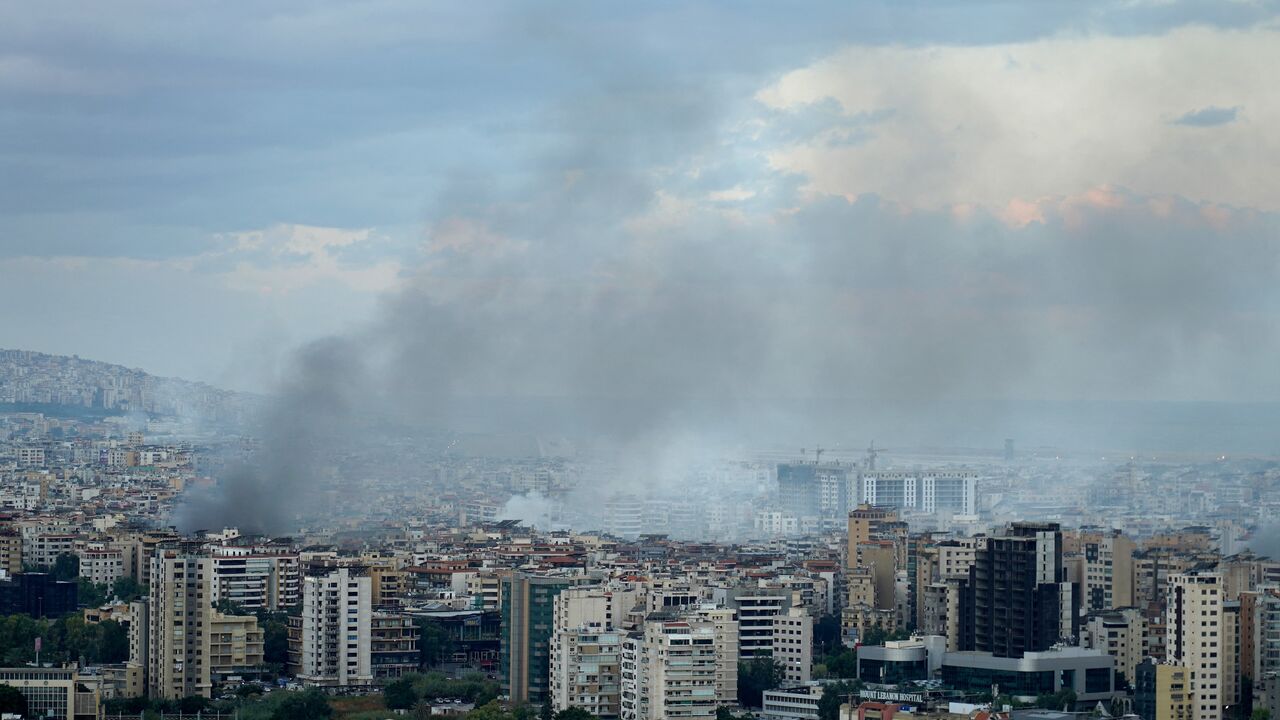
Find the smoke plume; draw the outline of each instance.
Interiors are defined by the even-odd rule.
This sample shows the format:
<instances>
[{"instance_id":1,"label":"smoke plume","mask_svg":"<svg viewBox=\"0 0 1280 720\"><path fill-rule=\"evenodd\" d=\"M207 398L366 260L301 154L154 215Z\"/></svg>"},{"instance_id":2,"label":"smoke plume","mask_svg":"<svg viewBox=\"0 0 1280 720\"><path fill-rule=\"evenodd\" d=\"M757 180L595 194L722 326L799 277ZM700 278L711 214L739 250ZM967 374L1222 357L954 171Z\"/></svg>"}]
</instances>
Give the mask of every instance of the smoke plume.
<instances>
[{"instance_id":1,"label":"smoke plume","mask_svg":"<svg viewBox=\"0 0 1280 720\"><path fill-rule=\"evenodd\" d=\"M284 529L314 495L318 452L331 450L382 420L416 428L574 435L624 457L622 487L650 482L675 451L810 438L858 443L891 436L905 442L998 442L1019 433L1009 420L1020 401L1239 399L1280 390L1263 361L1275 350L1277 224L1273 217L1103 186L1080 196L1042 199L1035 222L1016 224L980 208L911 209L869 194L854 199L807 196L791 179L761 168L749 180L760 189L731 195L710 193L707 179L740 162L724 148L736 140L735 112L719 87L683 86L678 79L645 77L643 58L623 58L594 77L589 93L555 111L561 138L517 179L460 174L427 212L420 263L385 297L379 318L362 329L299 349L265 422L262 448L253 463L221 479L216 493L190 500L183 521L209 527L226 521L250 530ZM1224 377L1223 367L1247 368L1243 377Z\"/></svg>"}]
</instances>

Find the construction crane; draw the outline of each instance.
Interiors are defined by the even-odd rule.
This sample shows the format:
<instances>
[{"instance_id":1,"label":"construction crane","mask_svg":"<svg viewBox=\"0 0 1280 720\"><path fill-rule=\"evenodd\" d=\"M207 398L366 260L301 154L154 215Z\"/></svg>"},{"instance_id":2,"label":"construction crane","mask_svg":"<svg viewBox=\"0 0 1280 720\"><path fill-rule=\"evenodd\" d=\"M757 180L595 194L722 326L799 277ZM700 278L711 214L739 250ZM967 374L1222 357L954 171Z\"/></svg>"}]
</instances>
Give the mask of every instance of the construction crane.
<instances>
[{"instance_id":1,"label":"construction crane","mask_svg":"<svg viewBox=\"0 0 1280 720\"><path fill-rule=\"evenodd\" d=\"M820 464L821 455L826 451L819 445L815 450L815 465Z\"/></svg>"},{"instance_id":2,"label":"construction crane","mask_svg":"<svg viewBox=\"0 0 1280 720\"><path fill-rule=\"evenodd\" d=\"M873 440L867 450L867 461L869 470L876 470L876 461L879 453L887 451L883 448L876 448Z\"/></svg>"}]
</instances>

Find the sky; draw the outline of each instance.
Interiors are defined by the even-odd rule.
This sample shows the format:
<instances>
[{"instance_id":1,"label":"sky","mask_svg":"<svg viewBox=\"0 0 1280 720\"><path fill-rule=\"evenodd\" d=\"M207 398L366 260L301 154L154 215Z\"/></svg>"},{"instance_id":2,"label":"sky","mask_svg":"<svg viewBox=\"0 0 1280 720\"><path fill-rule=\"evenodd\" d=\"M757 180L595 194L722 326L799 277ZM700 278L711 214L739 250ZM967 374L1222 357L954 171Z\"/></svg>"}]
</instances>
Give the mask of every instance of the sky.
<instances>
[{"instance_id":1,"label":"sky","mask_svg":"<svg viewBox=\"0 0 1280 720\"><path fill-rule=\"evenodd\" d=\"M1280 87L1267 69L1280 67L1280 6L1271 2L1120 2L560 3L301 2L201 3L162 0L101 3L0 1L0 347L73 354L239 389L271 392L297 370L299 354L337 337L429 402L448 394L654 398L660 414L725 411L725 404L671 404L672 397L873 397L879 399L1280 400L1275 358L1280 345Z\"/></svg>"}]
</instances>

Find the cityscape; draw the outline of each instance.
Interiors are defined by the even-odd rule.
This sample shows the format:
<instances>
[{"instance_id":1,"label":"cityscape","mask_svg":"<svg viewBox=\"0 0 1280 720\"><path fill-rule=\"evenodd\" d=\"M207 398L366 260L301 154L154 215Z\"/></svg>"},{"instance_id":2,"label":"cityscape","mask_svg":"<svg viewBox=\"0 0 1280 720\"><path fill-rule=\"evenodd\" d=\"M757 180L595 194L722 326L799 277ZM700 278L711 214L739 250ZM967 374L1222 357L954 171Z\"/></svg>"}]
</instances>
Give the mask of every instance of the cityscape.
<instances>
[{"instance_id":1,"label":"cityscape","mask_svg":"<svg viewBox=\"0 0 1280 720\"><path fill-rule=\"evenodd\" d=\"M299 502L271 528L191 525L222 479L265 447L252 435L199 428L157 412L99 415L122 373L98 363L94 375L61 375L61 396L34 412L28 395L0 416L0 552L8 685L60 689L27 695L28 711L111 717L149 712L248 713L270 693L304 697L309 690L343 701L421 714L584 712L598 718L722 717L726 714L793 720L872 713L949 717L995 712L1036 719L1044 712L1184 720L1246 716L1280 703L1280 560L1267 555L1279 537L1280 461L1259 457L1088 457L1019 449L1016 439L1001 439L988 449L831 449L763 449L702 458L687 468L679 496L663 485L619 491L610 461L562 443L532 442L478 455L459 436L414 448L394 437L353 454L343 445L316 462L315 502ZM8 351L9 377L47 388L49 369L76 365L69 359ZM150 376L130 372L138 387L152 387ZM351 493L353 467L365 474Z\"/></svg>"},{"instance_id":2,"label":"cityscape","mask_svg":"<svg viewBox=\"0 0 1280 720\"><path fill-rule=\"evenodd\" d=\"M1280 90L1280 4L1273 0L856 0L849 2L268 0L253 2L0 2L0 720L1280 720Z\"/></svg>"}]
</instances>

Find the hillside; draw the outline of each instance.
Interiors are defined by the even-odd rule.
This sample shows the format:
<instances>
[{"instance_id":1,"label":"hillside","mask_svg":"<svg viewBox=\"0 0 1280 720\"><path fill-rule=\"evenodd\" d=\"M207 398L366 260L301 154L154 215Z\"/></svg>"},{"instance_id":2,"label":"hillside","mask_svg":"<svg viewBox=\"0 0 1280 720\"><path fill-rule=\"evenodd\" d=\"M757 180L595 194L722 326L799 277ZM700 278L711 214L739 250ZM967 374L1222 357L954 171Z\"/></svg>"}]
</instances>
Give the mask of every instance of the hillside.
<instances>
[{"instance_id":1,"label":"hillside","mask_svg":"<svg viewBox=\"0 0 1280 720\"><path fill-rule=\"evenodd\" d=\"M59 411L98 415L142 413L154 417L198 418L217 423L240 423L253 412L260 401L257 396L219 389L204 383L151 375L142 370L73 356L54 355L24 350L0 349L0 408L16 411Z\"/></svg>"}]
</instances>

